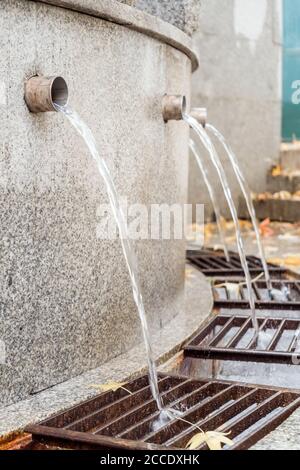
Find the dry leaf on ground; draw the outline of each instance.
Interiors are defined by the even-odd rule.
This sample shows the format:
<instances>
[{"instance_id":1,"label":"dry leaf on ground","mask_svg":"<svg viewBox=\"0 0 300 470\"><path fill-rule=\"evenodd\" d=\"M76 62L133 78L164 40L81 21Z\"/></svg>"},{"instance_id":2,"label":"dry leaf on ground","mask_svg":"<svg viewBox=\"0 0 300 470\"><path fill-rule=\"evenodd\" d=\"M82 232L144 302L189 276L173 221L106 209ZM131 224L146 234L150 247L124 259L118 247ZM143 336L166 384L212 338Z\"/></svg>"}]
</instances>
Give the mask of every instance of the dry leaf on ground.
<instances>
[{"instance_id":1,"label":"dry leaf on ground","mask_svg":"<svg viewBox=\"0 0 300 470\"><path fill-rule=\"evenodd\" d=\"M207 432L200 432L196 434L191 438L186 447L187 449L192 450L199 448L202 444L206 443L210 450L222 450L222 444L225 444L229 446L233 445L233 441L227 437L231 433L223 433L215 431L209 431Z\"/></svg>"},{"instance_id":2,"label":"dry leaf on ground","mask_svg":"<svg viewBox=\"0 0 300 470\"><path fill-rule=\"evenodd\" d=\"M278 166L273 167L272 172L272 176L275 177L280 176L282 173L282 169L280 165L276 165Z\"/></svg>"},{"instance_id":3,"label":"dry leaf on ground","mask_svg":"<svg viewBox=\"0 0 300 470\"><path fill-rule=\"evenodd\" d=\"M257 195L255 199L258 201L265 201L272 198L272 193L268 192L264 192L266 193L261 193Z\"/></svg>"},{"instance_id":4,"label":"dry leaf on ground","mask_svg":"<svg viewBox=\"0 0 300 470\"><path fill-rule=\"evenodd\" d=\"M123 383L115 382L112 381L105 384L91 384L90 387L98 389L103 392L112 391L114 392L121 388L130 394L132 394L133 393L126 388L125 389L126 382Z\"/></svg>"},{"instance_id":5,"label":"dry leaf on ground","mask_svg":"<svg viewBox=\"0 0 300 470\"><path fill-rule=\"evenodd\" d=\"M263 237L269 237L275 234L274 233L273 229L270 226L270 219L268 218L266 219L260 223L259 228L260 228L260 232Z\"/></svg>"},{"instance_id":6,"label":"dry leaf on ground","mask_svg":"<svg viewBox=\"0 0 300 470\"><path fill-rule=\"evenodd\" d=\"M300 266L300 257L296 255L294 256L288 256L285 258L284 259L284 264L292 266Z\"/></svg>"},{"instance_id":7,"label":"dry leaf on ground","mask_svg":"<svg viewBox=\"0 0 300 470\"><path fill-rule=\"evenodd\" d=\"M273 194L273 199L278 200L288 200L292 199L292 194L290 192L286 191L281 191Z\"/></svg>"},{"instance_id":8,"label":"dry leaf on ground","mask_svg":"<svg viewBox=\"0 0 300 470\"><path fill-rule=\"evenodd\" d=\"M270 265L271 264L281 266L285 265L284 264L284 259L282 258L277 257L275 258L268 258L267 261Z\"/></svg>"}]
</instances>

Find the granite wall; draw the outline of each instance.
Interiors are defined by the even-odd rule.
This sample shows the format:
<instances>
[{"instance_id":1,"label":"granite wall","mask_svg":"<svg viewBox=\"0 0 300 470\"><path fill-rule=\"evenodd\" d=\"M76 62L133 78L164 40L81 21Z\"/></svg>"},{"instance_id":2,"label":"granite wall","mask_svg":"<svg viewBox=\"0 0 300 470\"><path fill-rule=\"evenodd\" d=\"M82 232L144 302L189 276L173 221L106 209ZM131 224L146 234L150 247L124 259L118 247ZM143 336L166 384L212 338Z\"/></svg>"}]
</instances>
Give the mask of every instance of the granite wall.
<instances>
[{"instance_id":1,"label":"granite wall","mask_svg":"<svg viewBox=\"0 0 300 470\"><path fill-rule=\"evenodd\" d=\"M187 34L192 35L199 27L199 21L201 5L201 0L118 0L124 3L133 6L148 13L159 17L165 21L170 23L187 33Z\"/></svg>"},{"instance_id":2,"label":"granite wall","mask_svg":"<svg viewBox=\"0 0 300 470\"><path fill-rule=\"evenodd\" d=\"M165 93L190 94L191 60L181 49L189 51L189 38L178 30L117 2L105 0L51 0L47 1L3 0L0 4L0 198L1 207L0 238L1 267L0 274L0 333L1 347L5 344L6 360L0 366L0 401L2 406L19 400L99 365L129 349L141 340L140 325L119 240L102 240L97 237L100 203L107 204L108 200L104 185L83 142L63 116L57 113L31 114L24 103L24 81L34 74L62 74L68 83L71 105L91 127L114 180L119 194L127 199L128 203L169 204L186 202L188 177L188 127L182 122L164 123L161 110L162 97ZM183 309L185 254L184 240L159 241L144 240L135 243L147 315L152 329L159 329Z\"/></svg>"}]
</instances>

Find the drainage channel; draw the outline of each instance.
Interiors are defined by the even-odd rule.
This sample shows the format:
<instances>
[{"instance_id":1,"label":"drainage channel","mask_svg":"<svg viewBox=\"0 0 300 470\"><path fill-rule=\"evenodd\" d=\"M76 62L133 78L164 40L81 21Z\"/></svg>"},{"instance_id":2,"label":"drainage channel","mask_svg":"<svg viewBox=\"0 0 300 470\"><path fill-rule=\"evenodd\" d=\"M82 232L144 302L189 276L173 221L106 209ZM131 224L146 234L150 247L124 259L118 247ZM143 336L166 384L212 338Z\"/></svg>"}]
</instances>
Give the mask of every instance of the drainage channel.
<instances>
[{"instance_id":1,"label":"drainage channel","mask_svg":"<svg viewBox=\"0 0 300 470\"><path fill-rule=\"evenodd\" d=\"M184 449L191 438L199 431L198 426L204 431L230 432L230 437L233 441L232 450L247 449L273 430L300 406L300 391L282 390L272 387L263 387L217 380L196 380L183 376L159 374L159 386L164 406L181 413L173 414L173 420L158 426L158 413L155 402L152 398L147 375L130 382L126 386L130 393L120 389L115 392L107 392L56 415L38 425L29 426L26 431L32 434L31 448L42 445L74 449L104 449L165 450ZM206 445L202 445L199 449L206 450Z\"/></svg>"},{"instance_id":2,"label":"drainage channel","mask_svg":"<svg viewBox=\"0 0 300 470\"><path fill-rule=\"evenodd\" d=\"M232 308L236 311L232 314L225 314L216 310L189 344L184 347L184 358L177 375L159 374L158 386L164 406L173 412L172 417L167 423L159 421L159 414L152 396L147 376L142 376L126 384L126 389L120 388L114 392L110 391L101 394L35 425L29 426L24 430L32 435L32 440L24 449L98 449L167 450L184 449L192 437L201 429L205 432L210 431L229 432L234 445L223 449L237 450L248 449L272 431L300 406L300 388L299 365L293 361L297 356L300 333L300 318L289 318L289 311L300 309L300 282L291 280L287 270L270 265L273 288L289 294L286 301L269 300L265 282L261 280L253 281L257 308L268 309L267 315L258 317L260 332L257 340L254 335L251 319L243 313L238 315L237 311L248 307L247 293L243 286L231 288L234 283L241 284L243 272L238 256L232 252L230 264L220 252L212 253L209 249L201 252L189 251L187 258L207 276L218 276L213 281L214 304L225 309ZM257 276L263 271L259 258L250 255L248 259L251 274ZM201 444L199 450L207 450L206 444ZM252 384L244 383L253 380Z\"/></svg>"},{"instance_id":3,"label":"drainage channel","mask_svg":"<svg viewBox=\"0 0 300 470\"><path fill-rule=\"evenodd\" d=\"M266 282L262 280L254 281L252 284L253 292L255 299L256 308L259 309L293 310L300 311L300 282L296 281L277 279L273 279L272 286L275 294L270 301L270 295L268 291ZM215 307L220 307L233 309L235 308L240 309L249 308L249 302L247 289L245 284L243 284L243 278L219 279L214 278L212 286L214 302Z\"/></svg>"},{"instance_id":4,"label":"drainage channel","mask_svg":"<svg viewBox=\"0 0 300 470\"><path fill-rule=\"evenodd\" d=\"M187 250L187 259L200 270L204 275L209 276L227 277L228 276L242 276L244 275L239 256L235 252L230 252L230 262L227 261L222 251L204 250ZM260 259L254 256L247 256L250 274L253 276L257 276L263 272L263 267ZM284 277L286 273L286 269L270 264L268 264L270 275L279 278Z\"/></svg>"},{"instance_id":5,"label":"drainage channel","mask_svg":"<svg viewBox=\"0 0 300 470\"><path fill-rule=\"evenodd\" d=\"M184 355L191 357L211 359L235 360L240 361L268 362L291 365L295 361L295 357L300 350L300 317L292 319L288 318L273 317L262 317L258 318L260 334L257 340L254 334L251 318L247 316L232 315L227 315L219 314L211 319L198 333L189 344L184 347Z\"/></svg>"}]
</instances>

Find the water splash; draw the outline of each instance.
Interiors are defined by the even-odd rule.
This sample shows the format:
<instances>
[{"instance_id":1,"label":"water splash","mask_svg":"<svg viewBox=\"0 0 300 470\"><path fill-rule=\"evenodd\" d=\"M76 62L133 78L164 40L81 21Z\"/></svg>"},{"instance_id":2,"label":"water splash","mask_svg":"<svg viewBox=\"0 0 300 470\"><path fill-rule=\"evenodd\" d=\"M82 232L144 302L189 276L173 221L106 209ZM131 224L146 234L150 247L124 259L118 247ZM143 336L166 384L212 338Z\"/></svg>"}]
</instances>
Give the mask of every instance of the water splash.
<instances>
[{"instance_id":1,"label":"water splash","mask_svg":"<svg viewBox=\"0 0 300 470\"><path fill-rule=\"evenodd\" d=\"M118 227L123 251L131 281L133 295L139 315L141 323L144 342L146 351L149 370L149 379L152 393L158 408L161 411L163 407L159 391L158 384L157 371L152 350L148 325L145 312L143 299L137 273L137 262L135 254L130 242L127 226L124 215L115 186L105 161L99 154L94 136L89 128L76 112L75 112L68 106L63 106L55 105L56 109L64 114L83 139L97 165L100 176L103 178L113 213L115 219Z\"/></svg>"},{"instance_id":2,"label":"water splash","mask_svg":"<svg viewBox=\"0 0 300 470\"><path fill-rule=\"evenodd\" d=\"M251 195L251 192L249 188L246 180L241 170L237 159L234 153L231 148L227 143L224 137L213 125L207 124L206 127L219 141L222 145L230 161L236 176L245 199L255 233L256 238L263 267L266 282L269 293L271 294L272 286L268 267L267 263L263 244L261 238L259 228L257 221L256 214Z\"/></svg>"},{"instance_id":3,"label":"water splash","mask_svg":"<svg viewBox=\"0 0 300 470\"><path fill-rule=\"evenodd\" d=\"M256 336L258 335L259 327L256 315L254 294L253 294L251 278L246 257L236 208L233 200L232 195L225 172L214 146L211 140L203 127L193 118L186 114L183 116L185 121L195 132L207 150L218 175L234 222L235 227L238 250L245 277L248 293L250 307L253 326Z\"/></svg>"},{"instance_id":4,"label":"water splash","mask_svg":"<svg viewBox=\"0 0 300 470\"><path fill-rule=\"evenodd\" d=\"M225 238L224 231L222 226L221 213L217 198L215 193L213 187L210 182L208 173L203 163L199 154L198 153L196 145L194 141L190 138L189 146L195 158L208 190L215 214L220 240L223 247L224 252L227 262L230 262L230 259L228 249Z\"/></svg>"},{"instance_id":5,"label":"water splash","mask_svg":"<svg viewBox=\"0 0 300 470\"><path fill-rule=\"evenodd\" d=\"M291 295L291 291L289 287L288 286L284 286L280 289L272 288L270 292L270 297L271 295L272 300L279 302L293 301L292 300Z\"/></svg>"}]
</instances>

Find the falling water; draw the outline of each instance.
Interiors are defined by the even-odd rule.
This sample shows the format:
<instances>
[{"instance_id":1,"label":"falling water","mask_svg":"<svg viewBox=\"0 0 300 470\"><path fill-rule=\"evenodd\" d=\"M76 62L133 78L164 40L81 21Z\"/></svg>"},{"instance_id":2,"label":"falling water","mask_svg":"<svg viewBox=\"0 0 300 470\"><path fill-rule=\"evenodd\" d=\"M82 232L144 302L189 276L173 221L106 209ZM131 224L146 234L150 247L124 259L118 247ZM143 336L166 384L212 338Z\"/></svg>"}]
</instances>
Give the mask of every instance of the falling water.
<instances>
[{"instance_id":1,"label":"falling water","mask_svg":"<svg viewBox=\"0 0 300 470\"><path fill-rule=\"evenodd\" d=\"M160 411L162 410L162 401L159 393L156 367L151 346L149 331L141 291L137 274L137 261L129 239L128 230L124 215L115 186L105 161L99 154L94 136L89 128L82 120L79 115L67 106L55 105L56 109L64 114L85 142L93 158L96 162L99 172L104 181L113 213L119 230L123 251L131 281L134 300L136 304L141 322L142 330L147 356L149 371L149 380L153 396Z\"/></svg>"},{"instance_id":2,"label":"falling water","mask_svg":"<svg viewBox=\"0 0 300 470\"><path fill-rule=\"evenodd\" d=\"M234 204L231 192L224 169L223 168L215 148L205 130L195 119L190 116L185 114L184 119L190 127L192 127L209 153L212 162L217 171L228 205L229 206L234 223L236 232L237 245L246 281L252 318L253 327L257 335L259 331L258 322L256 316L254 295L253 294L251 278L245 253L236 208Z\"/></svg>"},{"instance_id":3,"label":"falling water","mask_svg":"<svg viewBox=\"0 0 300 470\"><path fill-rule=\"evenodd\" d=\"M239 166L238 161L234 153L230 147L227 143L224 137L213 125L207 124L206 128L213 133L214 136L220 141L226 152L231 163L235 173L241 189L245 199L255 233L259 250L260 256L262 263L266 282L269 293L273 292L272 291L272 286L264 249L260 235L259 229L256 217L256 214L252 199L250 190L242 172Z\"/></svg>"},{"instance_id":4,"label":"falling water","mask_svg":"<svg viewBox=\"0 0 300 470\"><path fill-rule=\"evenodd\" d=\"M199 168L203 176L203 178L208 190L212 204L213 204L218 230L221 243L223 247L224 253L227 261L230 261L228 249L225 238L224 231L222 226L221 213L219 205L213 188L210 182L208 173L197 150L195 143L191 138L189 144L189 145L192 152L195 158Z\"/></svg>"}]
</instances>

